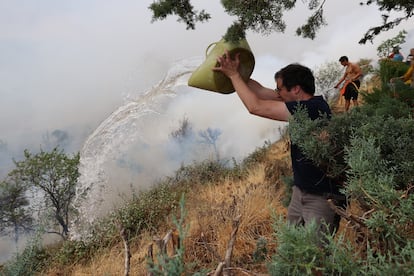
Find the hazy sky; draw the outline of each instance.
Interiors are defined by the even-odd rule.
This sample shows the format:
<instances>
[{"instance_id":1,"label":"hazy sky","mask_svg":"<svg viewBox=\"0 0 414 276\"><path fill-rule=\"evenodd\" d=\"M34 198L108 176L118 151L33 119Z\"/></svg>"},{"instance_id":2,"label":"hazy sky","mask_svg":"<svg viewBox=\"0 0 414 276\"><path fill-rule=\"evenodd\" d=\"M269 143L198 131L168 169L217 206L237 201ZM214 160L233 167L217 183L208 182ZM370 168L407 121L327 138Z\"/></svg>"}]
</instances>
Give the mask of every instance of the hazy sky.
<instances>
[{"instance_id":1,"label":"hazy sky","mask_svg":"<svg viewBox=\"0 0 414 276\"><path fill-rule=\"evenodd\" d=\"M225 13L219 1L194 1L194 6L212 13L213 17L210 23L199 24L195 31L187 31L184 24L176 22L176 17L152 23L149 7L153 0L65 0L58 1L50 0L0 0L0 111L0 138L11 146L18 142L20 146L27 139L48 131L89 126L92 130L129 96L138 95L160 80L174 61L184 58L203 55L207 45L220 39L233 19ZM265 36L249 33L247 38L256 57L255 76L273 86L273 72L288 62L300 62L312 67L327 61L336 61L340 55L348 55L351 60L376 57L376 45L359 45L357 42L368 28L382 21L376 7L359 7L359 0L349 1L328 0L325 7L328 23L313 41L297 37L293 34L296 27L304 22L308 13L302 2L298 1L298 9L286 15L288 28L284 34L275 33ZM411 21L404 24L409 40L403 48L405 55L414 41ZM374 41L378 43L397 34L404 27L399 27Z\"/></svg>"},{"instance_id":2,"label":"hazy sky","mask_svg":"<svg viewBox=\"0 0 414 276\"><path fill-rule=\"evenodd\" d=\"M0 0L0 141L7 142L9 149L15 152L39 144L43 133L57 129L67 130L73 135L83 138L95 128L120 106L142 94L160 81L172 65L183 59L204 56L205 50L210 43L220 40L233 19L225 13L219 1L198 0L193 2L197 10L205 9L214 16L209 23L198 24L196 30L186 30L184 24L176 22L175 17L151 23L151 13L148 7L153 0ZM287 30L284 34L276 33L266 36L250 33L247 37L256 59L256 65L253 77L269 86L274 87L273 75L275 71L292 62L298 62L313 68L326 62L337 61L340 56L346 55L353 61L362 58L376 59L376 49L379 43L394 36L402 29L408 30L407 41L401 50L406 56L410 47L414 47L413 19L376 39L373 44L359 45L358 42L368 28L381 23L380 12L374 7L361 7L358 0L346 1L328 0L325 7L328 25L321 30L314 41L294 36L294 30L305 21L309 14L302 1L298 1L298 8L286 15ZM228 148L243 149L242 138L252 147L261 145L250 145L267 134L263 129L270 127L267 120L252 119L234 94L224 96L216 93L198 91L194 93L190 91L186 97L181 96L176 105L169 108L179 114L177 120L182 119L182 114L193 109L191 117L205 127L211 126L216 121L226 121L227 139L224 143ZM256 137L250 140L247 136L256 132ZM4 252L3 248L0 242L0 251ZM200 122L209 119L204 125Z\"/></svg>"}]
</instances>

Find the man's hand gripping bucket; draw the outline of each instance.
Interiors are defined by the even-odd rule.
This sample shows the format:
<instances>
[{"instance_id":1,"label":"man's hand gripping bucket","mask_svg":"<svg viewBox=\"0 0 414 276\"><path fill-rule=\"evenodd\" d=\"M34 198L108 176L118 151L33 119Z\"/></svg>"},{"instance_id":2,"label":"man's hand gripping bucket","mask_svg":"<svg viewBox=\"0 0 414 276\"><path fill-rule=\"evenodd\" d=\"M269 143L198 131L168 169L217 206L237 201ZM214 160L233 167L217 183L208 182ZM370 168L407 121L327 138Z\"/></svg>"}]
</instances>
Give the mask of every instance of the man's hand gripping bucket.
<instances>
[{"instance_id":1,"label":"man's hand gripping bucket","mask_svg":"<svg viewBox=\"0 0 414 276\"><path fill-rule=\"evenodd\" d=\"M221 72L212 71L212 68L218 66L217 57L224 55L226 50L228 50L232 59L236 53L240 53L240 66L239 71L242 77L246 81L248 81L253 71L255 64L254 56L246 39L243 39L236 42L228 42L223 39L209 45L206 50L206 60L193 72L188 81L188 85L194 87L224 94L229 94L235 91L230 79ZM209 50L214 44L214 48L209 52Z\"/></svg>"}]
</instances>

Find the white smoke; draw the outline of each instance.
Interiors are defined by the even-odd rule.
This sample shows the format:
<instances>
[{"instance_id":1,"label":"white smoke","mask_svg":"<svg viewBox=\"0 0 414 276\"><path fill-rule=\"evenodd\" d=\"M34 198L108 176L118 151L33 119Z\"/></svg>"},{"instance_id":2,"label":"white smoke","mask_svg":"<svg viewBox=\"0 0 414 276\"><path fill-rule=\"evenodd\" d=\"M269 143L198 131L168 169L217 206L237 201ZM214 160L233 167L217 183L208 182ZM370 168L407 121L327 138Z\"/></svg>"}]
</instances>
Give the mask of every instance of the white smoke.
<instances>
[{"instance_id":1,"label":"white smoke","mask_svg":"<svg viewBox=\"0 0 414 276\"><path fill-rule=\"evenodd\" d=\"M191 72L203 61L199 58L178 61L168 72L163 80L137 99L128 101L109 116L93 133L87 140L81 151L80 170L81 174L76 203L81 216L72 226L72 235L75 239L88 236L81 228L87 229L89 224L125 200L121 195L131 194L131 186L136 190L146 189L158 179L171 174L182 164L210 158L213 153L207 149L194 151L189 147L185 154L178 154L177 150L172 149L171 132L179 127L179 121L186 117L196 130L219 129L222 133L218 140L218 149L221 158L241 158L246 154L263 145L265 141L278 139L280 125L273 121L254 117L249 114L235 95L226 95L187 87L187 81Z\"/></svg>"}]
</instances>

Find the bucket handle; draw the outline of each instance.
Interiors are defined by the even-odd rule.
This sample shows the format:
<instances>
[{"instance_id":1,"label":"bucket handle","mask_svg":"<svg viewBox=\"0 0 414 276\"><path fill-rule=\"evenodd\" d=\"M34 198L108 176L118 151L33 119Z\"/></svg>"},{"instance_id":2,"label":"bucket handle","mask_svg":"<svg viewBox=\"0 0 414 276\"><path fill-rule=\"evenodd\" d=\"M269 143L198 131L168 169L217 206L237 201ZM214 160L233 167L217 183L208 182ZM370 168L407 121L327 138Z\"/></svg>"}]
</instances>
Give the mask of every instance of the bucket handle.
<instances>
[{"instance_id":1,"label":"bucket handle","mask_svg":"<svg viewBox=\"0 0 414 276\"><path fill-rule=\"evenodd\" d=\"M205 56L206 54L206 58L208 56L208 52L211 47L212 46L217 44L219 42L214 42L209 45L208 46L206 49Z\"/></svg>"}]
</instances>

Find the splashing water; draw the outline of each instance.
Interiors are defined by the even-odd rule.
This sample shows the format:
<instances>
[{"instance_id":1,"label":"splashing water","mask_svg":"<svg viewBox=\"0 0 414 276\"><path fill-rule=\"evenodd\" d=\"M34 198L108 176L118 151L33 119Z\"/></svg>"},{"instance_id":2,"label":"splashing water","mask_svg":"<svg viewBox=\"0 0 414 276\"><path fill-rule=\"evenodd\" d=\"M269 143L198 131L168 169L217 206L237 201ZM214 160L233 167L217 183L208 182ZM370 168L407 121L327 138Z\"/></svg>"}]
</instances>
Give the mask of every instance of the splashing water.
<instances>
[{"instance_id":1,"label":"splashing water","mask_svg":"<svg viewBox=\"0 0 414 276\"><path fill-rule=\"evenodd\" d=\"M120 200L123 194L130 193L132 183L139 181L137 189L143 188L162 174L170 172L173 168L153 165L154 158L161 158L160 153L162 145L168 137L168 133L159 133L160 127L168 119L163 112L171 99L177 96L181 87L186 86L189 75L195 68L196 64L200 63L199 59L180 61L168 72L165 78L136 101L129 101L114 112L89 136L81 151L79 184L76 194L75 205L80 215L72 226L72 238L78 239L87 235L83 229L87 229L99 216L104 214Z\"/></svg>"}]
</instances>

